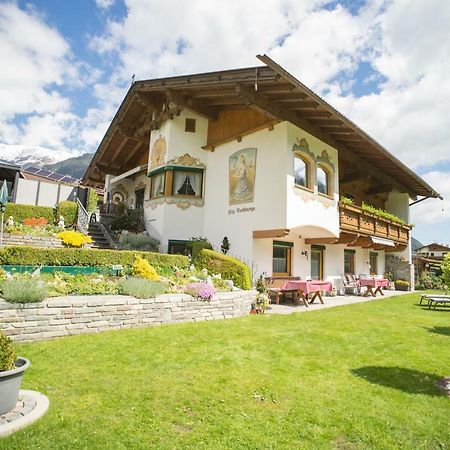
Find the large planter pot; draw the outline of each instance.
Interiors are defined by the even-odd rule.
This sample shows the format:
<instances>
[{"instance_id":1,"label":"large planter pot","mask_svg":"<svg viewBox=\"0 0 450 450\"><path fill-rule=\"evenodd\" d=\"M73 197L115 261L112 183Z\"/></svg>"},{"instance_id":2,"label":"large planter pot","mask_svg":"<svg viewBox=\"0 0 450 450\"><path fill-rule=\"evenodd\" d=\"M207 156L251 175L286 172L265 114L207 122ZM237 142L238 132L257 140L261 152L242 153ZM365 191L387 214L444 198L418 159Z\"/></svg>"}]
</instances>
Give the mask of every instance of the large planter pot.
<instances>
[{"instance_id":1,"label":"large planter pot","mask_svg":"<svg viewBox=\"0 0 450 450\"><path fill-rule=\"evenodd\" d=\"M24 372L30 366L30 362L27 358L18 357L15 363L16 368L6 371L0 372L0 415L10 411L16 406Z\"/></svg>"},{"instance_id":2,"label":"large planter pot","mask_svg":"<svg viewBox=\"0 0 450 450\"><path fill-rule=\"evenodd\" d=\"M409 291L410 287L407 285L401 285L395 284L395 290L402 291Z\"/></svg>"}]
</instances>

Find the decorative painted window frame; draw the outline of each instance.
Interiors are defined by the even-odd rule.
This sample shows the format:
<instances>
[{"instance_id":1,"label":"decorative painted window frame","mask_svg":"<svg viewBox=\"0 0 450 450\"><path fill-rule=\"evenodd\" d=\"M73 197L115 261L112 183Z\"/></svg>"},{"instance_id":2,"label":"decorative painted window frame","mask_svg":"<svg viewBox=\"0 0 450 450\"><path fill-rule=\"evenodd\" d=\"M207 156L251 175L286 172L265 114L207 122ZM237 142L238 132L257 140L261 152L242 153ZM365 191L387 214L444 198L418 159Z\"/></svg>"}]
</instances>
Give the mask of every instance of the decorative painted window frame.
<instances>
[{"instance_id":1,"label":"decorative painted window frame","mask_svg":"<svg viewBox=\"0 0 450 450\"><path fill-rule=\"evenodd\" d=\"M306 138L297 139L297 143L294 144L292 148L293 158L292 166L294 171L296 157L300 158L307 164L308 178L307 187L294 183L295 187L315 194L325 199L333 200L336 184L336 171L335 166L331 160L327 150L323 150L320 156L317 155L310 150L309 144ZM318 192L317 183L317 170L319 167L325 171L327 175L328 192L325 194Z\"/></svg>"},{"instance_id":2,"label":"decorative painted window frame","mask_svg":"<svg viewBox=\"0 0 450 450\"><path fill-rule=\"evenodd\" d=\"M147 176L151 178L155 175L165 173L165 180L164 195L147 199L146 203L150 208L154 209L158 206L164 204L173 204L183 210L187 209L192 206L201 207L204 205L204 196L205 174L206 165L198 159L193 157L188 154L184 154L169 161L164 165L153 169L148 172ZM176 170L202 173L201 192L201 196L178 195L173 193L173 175ZM152 187L150 187L150 196L152 191Z\"/></svg>"}]
</instances>

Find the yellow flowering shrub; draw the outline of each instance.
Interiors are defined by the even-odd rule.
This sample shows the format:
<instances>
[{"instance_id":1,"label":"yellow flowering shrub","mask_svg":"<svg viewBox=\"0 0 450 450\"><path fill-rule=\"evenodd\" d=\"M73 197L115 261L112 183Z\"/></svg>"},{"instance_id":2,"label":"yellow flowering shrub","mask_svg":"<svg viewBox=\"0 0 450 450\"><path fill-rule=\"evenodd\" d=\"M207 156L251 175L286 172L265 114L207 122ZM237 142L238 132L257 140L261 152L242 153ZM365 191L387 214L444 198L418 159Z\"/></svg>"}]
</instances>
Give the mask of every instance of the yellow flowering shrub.
<instances>
[{"instance_id":1,"label":"yellow flowering shrub","mask_svg":"<svg viewBox=\"0 0 450 450\"><path fill-rule=\"evenodd\" d=\"M92 239L88 236L83 234L83 233L71 230L67 230L57 234L56 237L62 240L64 245L71 247L81 247L85 244L89 244L92 243Z\"/></svg>"},{"instance_id":2,"label":"yellow flowering shrub","mask_svg":"<svg viewBox=\"0 0 450 450\"><path fill-rule=\"evenodd\" d=\"M145 259L138 255L136 255L132 268L132 273L134 276L154 281L158 281L159 277L154 267Z\"/></svg>"}]
</instances>

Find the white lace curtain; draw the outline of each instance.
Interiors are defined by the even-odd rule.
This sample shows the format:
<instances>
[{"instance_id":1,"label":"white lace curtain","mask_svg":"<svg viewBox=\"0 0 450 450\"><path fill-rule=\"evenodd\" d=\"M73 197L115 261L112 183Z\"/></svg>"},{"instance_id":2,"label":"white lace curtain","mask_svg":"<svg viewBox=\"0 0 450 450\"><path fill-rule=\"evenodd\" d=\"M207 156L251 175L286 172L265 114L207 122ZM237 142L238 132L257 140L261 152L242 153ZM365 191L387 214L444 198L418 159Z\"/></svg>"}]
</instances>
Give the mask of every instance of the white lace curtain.
<instances>
[{"instance_id":1,"label":"white lace curtain","mask_svg":"<svg viewBox=\"0 0 450 450\"><path fill-rule=\"evenodd\" d=\"M174 171L174 190L177 195L181 189L187 180L188 180L196 196L201 196L201 188L202 174L199 172L194 172Z\"/></svg>"}]
</instances>

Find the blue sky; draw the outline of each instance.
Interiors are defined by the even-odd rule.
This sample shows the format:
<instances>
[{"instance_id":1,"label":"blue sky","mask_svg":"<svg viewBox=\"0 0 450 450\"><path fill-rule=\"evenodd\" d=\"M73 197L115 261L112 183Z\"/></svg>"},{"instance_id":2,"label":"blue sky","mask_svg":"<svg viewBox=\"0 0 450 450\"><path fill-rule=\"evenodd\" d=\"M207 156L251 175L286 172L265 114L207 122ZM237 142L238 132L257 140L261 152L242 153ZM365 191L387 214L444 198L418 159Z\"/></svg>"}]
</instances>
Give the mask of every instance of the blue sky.
<instances>
[{"instance_id":1,"label":"blue sky","mask_svg":"<svg viewBox=\"0 0 450 450\"><path fill-rule=\"evenodd\" d=\"M0 0L0 56L5 64L0 74L0 143L9 144L37 145L57 151L78 154L95 150L130 83L132 74L138 79L256 65L255 54L267 53L359 125L446 196L445 202L427 201L412 208L412 220L416 225L414 235L422 241L450 242L450 155L446 105L450 104L450 91L447 80L450 69L450 50L441 43L450 42L450 2L413 0L332 1L322 0L246 0L213 1L141 0Z\"/></svg>"}]
</instances>

